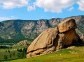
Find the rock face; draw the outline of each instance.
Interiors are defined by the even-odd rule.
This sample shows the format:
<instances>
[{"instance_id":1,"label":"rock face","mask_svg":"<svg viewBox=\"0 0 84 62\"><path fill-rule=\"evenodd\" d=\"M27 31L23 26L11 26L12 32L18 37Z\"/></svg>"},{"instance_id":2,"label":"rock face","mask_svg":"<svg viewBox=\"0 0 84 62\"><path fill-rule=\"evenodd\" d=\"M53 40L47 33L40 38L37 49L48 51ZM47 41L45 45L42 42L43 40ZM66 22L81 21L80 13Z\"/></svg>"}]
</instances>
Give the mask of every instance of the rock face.
<instances>
[{"instance_id":1,"label":"rock face","mask_svg":"<svg viewBox=\"0 0 84 62\"><path fill-rule=\"evenodd\" d=\"M79 37L76 33L75 28L77 27L74 19L67 19L58 24L58 26L54 28L50 28L44 31L32 42L28 48L27 53L27 58L39 55L50 53L54 51L58 50L64 47L64 46L68 46L73 45L71 44L75 41L78 41Z\"/></svg>"},{"instance_id":2,"label":"rock face","mask_svg":"<svg viewBox=\"0 0 84 62\"><path fill-rule=\"evenodd\" d=\"M58 32L57 28L52 28L48 29L42 32L31 44L28 48L27 54L28 52L27 57L38 55L43 54L54 51L55 49L56 44L55 46L55 44L56 40L55 40L58 34Z\"/></svg>"},{"instance_id":3,"label":"rock face","mask_svg":"<svg viewBox=\"0 0 84 62\"><path fill-rule=\"evenodd\" d=\"M60 23L58 25L58 29L60 33L68 31L72 29L75 29L77 27L74 19L69 19L71 18L64 20Z\"/></svg>"},{"instance_id":4,"label":"rock face","mask_svg":"<svg viewBox=\"0 0 84 62\"><path fill-rule=\"evenodd\" d=\"M76 28L77 28L76 24L74 19L67 19L58 24L59 37L64 39L61 40L63 41L63 45L67 45L65 46L70 45L71 45L73 41L78 41L76 40L80 38L79 37L76 32L75 29Z\"/></svg>"}]
</instances>

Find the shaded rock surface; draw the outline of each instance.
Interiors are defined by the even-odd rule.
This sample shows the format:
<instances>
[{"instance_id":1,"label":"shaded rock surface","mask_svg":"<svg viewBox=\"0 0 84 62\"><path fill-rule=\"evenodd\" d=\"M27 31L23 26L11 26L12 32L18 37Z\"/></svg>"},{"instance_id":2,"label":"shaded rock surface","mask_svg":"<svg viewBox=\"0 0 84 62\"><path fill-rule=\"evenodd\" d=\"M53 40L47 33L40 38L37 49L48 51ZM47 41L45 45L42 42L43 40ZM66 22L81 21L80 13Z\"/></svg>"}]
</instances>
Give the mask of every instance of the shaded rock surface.
<instances>
[{"instance_id":1,"label":"shaded rock surface","mask_svg":"<svg viewBox=\"0 0 84 62\"><path fill-rule=\"evenodd\" d=\"M79 37L76 32L75 29L77 27L74 19L67 19L58 24L58 26L54 28L50 28L42 32L30 45L27 50L27 58L30 57L31 57L44 54L50 53L54 51L58 50L64 47L64 46L68 46L72 45L72 44L74 41L77 42L79 38Z\"/></svg>"}]
</instances>

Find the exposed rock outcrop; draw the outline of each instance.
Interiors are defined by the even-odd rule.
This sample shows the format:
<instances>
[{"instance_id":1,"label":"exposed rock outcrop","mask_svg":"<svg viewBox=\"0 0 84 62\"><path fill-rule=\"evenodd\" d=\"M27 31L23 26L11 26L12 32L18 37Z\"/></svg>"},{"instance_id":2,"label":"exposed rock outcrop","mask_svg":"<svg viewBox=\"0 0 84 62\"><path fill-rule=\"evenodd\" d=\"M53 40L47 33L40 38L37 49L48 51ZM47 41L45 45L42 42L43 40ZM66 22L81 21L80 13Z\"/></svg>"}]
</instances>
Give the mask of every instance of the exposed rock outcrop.
<instances>
[{"instance_id":1,"label":"exposed rock outcrop","mask_svg":"<svg viewBox=\"0 0 84 62\"><path fill-rule=\"evenodd\" d=\"M19 42L18 43L13 45L12 47L16 47L14 48L21 47L25 47L25 48L29 46L29 44L30 44L28 40L23 40Z\"/></svg>"},{"instance_id":2,"label":"exposed rock outcrop","mask_svg":"<svg viewBox=\"0 0 84 62\"><path fill-rule=\"evenodd\" d=\"M62 33L70 30L73 29L77 28L76 24L74 19L69 19L71 18L64 20L60 23L58 25L58 29L60 33Z\"/></svg>"},{"instance_id":3,"label":"exposed rock outcrop","mask_svg":"<svg viewBox=\"0 0 84 62\"><path fill-rule=\"evenodd\" d=\"M38 55L43 53L43 54L54 51L55 49L55 45L52 45L56 43L54 42L57 40L55 40L58 34L58 32L57 28L52 28L48 29L42 32L31 44L28 48L28 53L27 51L28 55L27 57L32 56ZM49 50L49 51L48 52L48 50ZM50 50L51 50L51 51L50 52Z\"/></svg>"},{"instance_id":4,"label":"exposed rock outcrop","mask_svg":"<svg viewBox=\"0 0 84 62\"><path fill-rule=\"evenodd\" d=\"M69 45L68 46L70 45L75 41L79 40L79 37L75 30L76 27L77 29L77 26L74 19L67 19L58 24L58 28L60 40L62 37L62 41L61 39L63 45L65 46ZM59 42L59 41L58 40L58 42Z\"/></svg>"},{"instance_id":5,"label":"exposed rock outcrop","mask_svg":"<svg viewBox=\"0 0 84 62\"><path fill-rule=\"evenodd\" d=\"M77 34L75 30L75 28L77 28L76 24L74 19L67 19L58 24L58 26L54 28L50 28L42 32L31 44L28 48L27 53L27 58L39 55L50 53L54 51L58 50L66 46L68 46L72 45L73 42L77 42L79 40L79 36Z\"/></svg>"}]
</instances>

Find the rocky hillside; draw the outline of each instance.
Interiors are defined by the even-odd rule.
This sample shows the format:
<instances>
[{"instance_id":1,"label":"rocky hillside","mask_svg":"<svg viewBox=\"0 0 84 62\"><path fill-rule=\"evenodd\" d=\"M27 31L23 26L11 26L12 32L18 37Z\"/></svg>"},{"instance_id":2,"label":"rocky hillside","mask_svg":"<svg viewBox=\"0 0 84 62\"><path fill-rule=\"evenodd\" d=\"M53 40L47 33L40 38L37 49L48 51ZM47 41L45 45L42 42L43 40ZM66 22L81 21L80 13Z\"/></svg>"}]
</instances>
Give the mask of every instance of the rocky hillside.
<instances>
[{"instance_id":1,"label":"rocky hillside","mask_svg":"<svg viewBox=\"0 0 84 62\"><path fill-rule=\"evenodd\" d=\"M26 48L30 45L29 41L25 40L24 40L22 41L21 41L16 44L12 45L12 48Z\"/></svg>"},{"instance_id":2,"label":"rocky hillside","mask_svg":"<svg viewBox=\"0 0 84 62\"><path fill-rule=\"evenodd\" d=\"M61 18L54 18L47 20L47 19L33 20L8 20L1 22L0 23L0 43L3 42L12 42L10 41L15 42L20 41L26 39L31 40L37 37L38 35L39 34L46 29L51 27L55 27L61 20L64 20ZM75 16L69 17L67 18L71 18L75 19L78 27L77 32L81 34L82 32L84 35L84 30L83 32L84 28L84 15L80 16ZM65 19L67 19L66 17Z\"/></svg>"}]
</instances>

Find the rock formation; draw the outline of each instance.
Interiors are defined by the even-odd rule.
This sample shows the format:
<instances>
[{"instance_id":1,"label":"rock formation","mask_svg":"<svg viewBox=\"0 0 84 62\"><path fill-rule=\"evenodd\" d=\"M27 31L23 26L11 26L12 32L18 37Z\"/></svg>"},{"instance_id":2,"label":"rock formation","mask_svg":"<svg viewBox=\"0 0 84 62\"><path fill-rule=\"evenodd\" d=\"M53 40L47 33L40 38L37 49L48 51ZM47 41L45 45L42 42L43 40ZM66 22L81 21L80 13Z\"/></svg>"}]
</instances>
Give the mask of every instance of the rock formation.
<instances>
[{"instance_id":1,"label":"rock formation","mask_svg":"<svg viewBox=\"0 0 84 62\"><path fill-rule=\"evenodd\" d=\"M61 44L60 46L59 44L63 43L62 44L62 45L61 49L62 48L63 47L72 45L72 43L76 42L74 43L78 43L78 42L80 39L78 35L75 30L77 27L74 19L67 19L58 24L58 28L59 34L57 35L59 35L58 47L57 48L58 49L60 49L59 46L60 48Z\"/></svg>"},{"instance_id":2,"label":"rock formation","mask_svg":"<svg viewBox=\"0 0 84 62\"><path fill-rule=\"evenodd\" d=\"M54 51L58 50L66 46L68 46L72 45L73 42L77 42L79 40L79 36L77 34L75 30L77 27L74 19L67 19L58 24L58 26L54 28L50 28L42 32L30 45L27 50L27 58L39 55L50 53Z\"/></svg>"}]
</instances>

